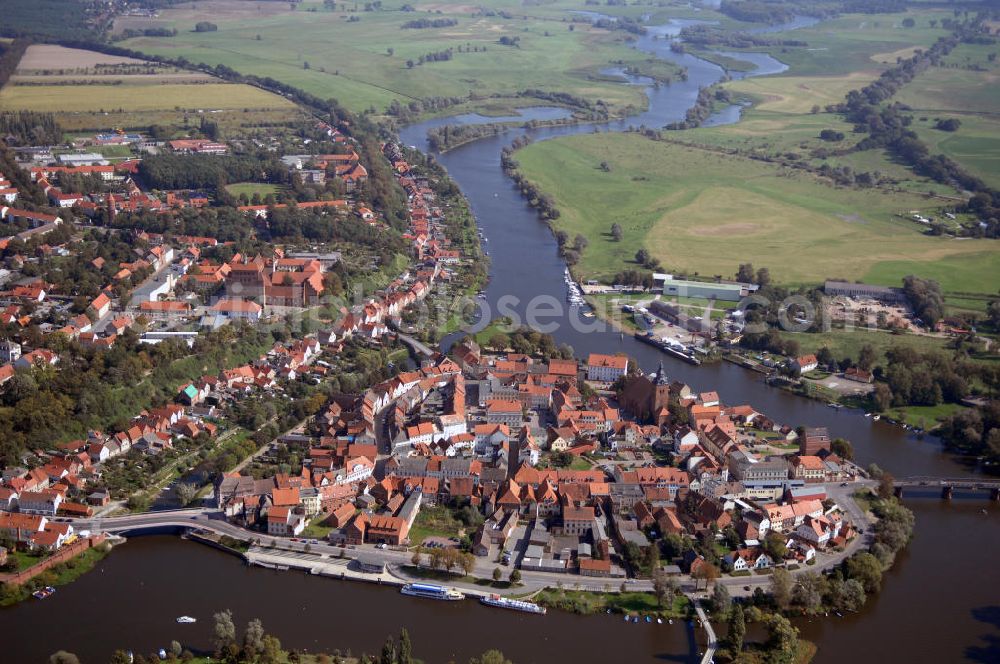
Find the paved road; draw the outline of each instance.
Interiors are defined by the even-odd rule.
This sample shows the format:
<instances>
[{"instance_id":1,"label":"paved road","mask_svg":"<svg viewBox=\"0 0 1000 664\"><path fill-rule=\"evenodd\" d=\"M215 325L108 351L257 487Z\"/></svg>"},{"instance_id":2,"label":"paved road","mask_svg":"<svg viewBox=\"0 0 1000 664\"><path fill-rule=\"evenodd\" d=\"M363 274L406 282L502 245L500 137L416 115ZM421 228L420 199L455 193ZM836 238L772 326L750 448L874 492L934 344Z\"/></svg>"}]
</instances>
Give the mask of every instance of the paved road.
<instances>
[{"instance_id":1,"label":"paved road","mask_svg":"<svg viewBox=\"0 0 1000 664\"><path fill-rule=\"evenodd\" d=\"M400 341L411 347L414 351L427 357L431 357L437 352L411 336L397 331L397 335Z\"/></svg>"},{"instance_id":2,"label":"paved road","mask_svg":"<svg viewBox=\"0 0 1000 664\"><path fill-rule=\"evenodd\" d=\"M200 528L294 554L307 553L314 556L359 558L386 564L401 578L419 579L408 574L401 568L412 565L412 552L404 549L378 549L371 545L344 548L316 540L293 540L246 529L228 522L220 511L210 507L202 507L98 518L72 520L77 530L124 532L140 528L171 527ZM535 591L560 584L565 588L596 591L615 590L624 582L628 590L651 592L653 584L647 580L586 577L575 575L521 570L523 587L518 588L518 593ZM871 486L876 483L867 481L843 487L827 484L828 493L850 516L852 523L866 531L841 552L822 555L818 564L790 571L791 575L827 570L837 565L870 541L867 517L850 495L860 486ZM731 596L747 596L759 587L767 591L770 585L770 575L746 577L723 577L716 581L726 587ZM500 565L492 560L477 557L472 575L481 578L491 578L493 569L499 566L506 577L514 567ZM694 597L707 597L707 591L698 588L689 575L679 578L680 590ZM467 584L453 583L458 587L476 588Z\"/></svg>"}]
</instances>

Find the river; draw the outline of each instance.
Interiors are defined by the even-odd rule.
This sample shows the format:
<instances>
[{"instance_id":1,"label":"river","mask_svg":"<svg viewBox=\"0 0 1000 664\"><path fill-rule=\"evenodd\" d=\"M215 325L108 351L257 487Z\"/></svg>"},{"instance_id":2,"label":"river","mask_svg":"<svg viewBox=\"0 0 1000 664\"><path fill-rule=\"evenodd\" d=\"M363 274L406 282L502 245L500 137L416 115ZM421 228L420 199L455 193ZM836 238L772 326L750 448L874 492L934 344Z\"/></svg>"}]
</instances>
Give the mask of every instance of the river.
<instances>
[{"instance_id":1,"label":"river","mask_svg":"<svg viewBox=\"0 0 1000 664\"><path fill-rule=\"evenodd\" d=\"M554 612L542 618L486 609L468 601L459 606L401 597L392 589L244 567L234 557L172 537L137 537L111 554L98 568L43 602L31 601L0 610L3 662L42 662L59 647L79 653L86 664L102 664L117 647L147 652L177 639L192 648L209 648L212 612L231 607L239 627L256 616L290 648L330 651L334 649L377 652L386 636L405 626L411 631L417 655L432 664L463 660L489 647L499 647L518 664L693 661L694 637L684 626L630 626L610 616L581 617ZM915 539L885 579L883 591L856 617L797 623L805 636L818 644L817 664L850 660L856 664L892 662L1000 662L1000 603L994 552L1000 544L996 507L981 500L943 502L934 497L907 497L917 519ZM697 390L717 390L729 404L747 403L783 423L830 427L831 434L852 440L859 462L875 462L897 475L958 475L970 472L946 454L932 437L921 438L848 409L835 410L763 385L758 375L726 363L692 368L615 332L585 332L575 328L591 323L572 311L538 321L558 324L552 334L584 356L589 352L626 352L650 371L662 360L672 378L686 382ZM466 195L485 235L492 262L486 301L494 312L503 295L518 299L512 310L522 316L527 302L541 294L557 304L565 302L564 268L551 234L500 169L500 151L520 130L470 143L437 157ZM535 141L594 131L621 131L631 126L659 127L684 117L701 87L718 81L723 69L691 55L670 52L668 38L688 22L675 19L637 40L636 47L687 67L689 80L647 90L649 109L632 118L608 124L541 128L529 132ZM455 122L494 122L498 120L472 114L412 125L401 132L402 142L427 150L426 129ZM563 109L524 109L522 119L564 118ZM782 64L764 55L752 75L781 72ZM173 618L186 613L200 618L196 625L178 626ZM632 84L648 85L648 80L631 76ZM715 122L738 121L737 112ZM799 19L785 28L803 27Z\"/></svg>"}]
</instances>

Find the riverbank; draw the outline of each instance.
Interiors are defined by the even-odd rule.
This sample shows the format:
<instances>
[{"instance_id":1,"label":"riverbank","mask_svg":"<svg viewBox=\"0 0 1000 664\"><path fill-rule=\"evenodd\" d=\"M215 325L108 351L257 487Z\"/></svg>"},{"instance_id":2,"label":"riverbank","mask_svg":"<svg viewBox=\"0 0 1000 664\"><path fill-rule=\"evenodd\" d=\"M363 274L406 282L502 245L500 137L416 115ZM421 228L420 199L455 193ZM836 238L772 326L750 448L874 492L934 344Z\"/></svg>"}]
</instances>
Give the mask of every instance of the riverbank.
<instances>
[{"instance_id":1,"label":"riverbank","mask_svg":"<svg viewBox=\"0 0 1000 664\"><path fill-rule=\"evenodd\" d=\"M90 571L109 554L114 544L123 541L117 539L109 540L102 535L77 541L79 545L69 544L64 550L44 558L26 568L13 573L0 575L0 606L9 606L31 598L33 592L46 587L60 587L71 583ZM12 556L22 555L16 552L8 554Z\"/></svg>"}]
</instances>

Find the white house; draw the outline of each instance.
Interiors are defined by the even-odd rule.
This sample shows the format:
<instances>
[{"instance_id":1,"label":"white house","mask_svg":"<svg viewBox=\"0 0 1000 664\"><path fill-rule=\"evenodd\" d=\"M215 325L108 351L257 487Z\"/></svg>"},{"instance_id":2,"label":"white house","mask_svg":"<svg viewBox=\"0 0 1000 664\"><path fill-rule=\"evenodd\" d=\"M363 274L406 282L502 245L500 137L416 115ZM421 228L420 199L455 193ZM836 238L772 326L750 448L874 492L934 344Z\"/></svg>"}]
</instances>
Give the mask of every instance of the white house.
<instances>
[{"instance_id":1,"label":"white house","mask_svg":"<svg viewBox=\"0 0 1000 664\"><path fill-rule=\"evenodd\" d=\"M600 382L613 382L626 373L628 368L628 359L623 356L615 356L595 353L591 353L588 358L587 367L587 376L588 380Z\"/></svg>"}]
</instances>

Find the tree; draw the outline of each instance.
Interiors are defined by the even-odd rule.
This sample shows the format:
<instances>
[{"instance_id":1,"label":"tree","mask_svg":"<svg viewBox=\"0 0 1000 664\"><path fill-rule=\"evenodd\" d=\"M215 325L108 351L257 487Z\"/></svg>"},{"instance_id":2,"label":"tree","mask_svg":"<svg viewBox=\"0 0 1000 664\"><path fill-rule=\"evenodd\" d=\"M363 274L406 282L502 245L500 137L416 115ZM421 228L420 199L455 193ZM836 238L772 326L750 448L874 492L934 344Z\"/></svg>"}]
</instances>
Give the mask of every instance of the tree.
<instances>
[{"instance_id":1,"label":"tree","mask_svg":"<svg viewBox=\"0 0 1000 664\"><path fill-rule=\"evenodd\" d=\"M390 47L388 48L387 49L387 54L390 58L391 57L394 55L394 48Z\"/></svg>"},{"instance_id":2,"label":"tree","mask_svg":"<svg viewBox=\"0 0 1000 664\"><path fill-rule=\"evenodd\" d=\"M705 562L697 567L694 572L691 573L692 578L695 579L696 589L699 585L701 580L704 580L706 590L721 574L721 573L718 567L710 563Z\"/></svg>"},{"instance_id":3,"label":"tree","mask_svg":"<svg viewBox=\"0 0 1000 664\"><path fill-rule=\"evenodd\" d=\"M727 636L730 650L734 653L741 653L746 633L746 626L743 608L741 604L736 604L730 616L729 628Z\"/></svg>"},{"instance_id":4,"label":"tree","mask_svg":"<svg viewBox=\"0 0 1000 664\"><path fill-rule=\"evenodd\" d=\"M267 635L264 639L263 648L263 653L260 659L260 664L279 664L283 656L280 641L275 637L271 635Z\"/></svg>"},{"instance_id":5,"label":"tree","mask_svg":"<svg viewBox=\"0 0 1000 664\"><path fill-rule=\"evenodd\" d=\"M784 537L777 533L771 530L764 538L763 548L766 554L771 558L775 564L784 559L787 553L787 549Z\"/></svg>"},{"instance_id":6,"label":"tree","mask_svg":"<svg viewBox=\"0 0 1000 664\"><path fill-rule=\"evenodd\" d=\"M468 664L512 664L512 662L505 657L501 651L493 649L483 653L481 656L470 659Z\"/></svg>"},{"instance_id":7,"label":"tree","mask_svg":"<svg viewBox=\"0 0 1000 664\"><path fill-rule=\"evenodd\" d=\"M388 637L385 642L382 649L379 664L396 664L396 651L394 642L392 638Z\"/></svg>"},{"instance_id":8,"label":"tree","mask_svg":"<svg viewBox=\"0 0 1000 664\"><path fill-rule=\"evenodd\" d=\"M423 547L418 545L414 551L411 560L411 564L415 567L420 567L422 561Z\"/></svg>"},{"instance_id":9,"label":"tree","mask_svg":"<svg viewBox=\"0 0 1000 664\"><path fill-rule=\"evenodd\" d=\"M81 664L79 659L75 654L62 650L60 650L50 656L49 660L50 664Z\"/></svg>"},{"instance_id":10,"label":"tree","mask_svg":"<svg viewBox=\"0 0 1000 664\"><path fill-rule=\"evenodd\" d=\"M739 265L736 276L736 280L743 283L753 283L755 278L755 272L752 263L743 263Z\"/></svg>"},{"instance_id":11,"label":"tree","mask_svg":"<svg viewBox=\"0 0 1000 664\"><path fill-rule=\"evenodd\" d=\"M848 461L853 460L854 455L852 443L842 438L835 438L831 444L831 451L835 454Z\"/></svg>"},{"instance_id":12,"label":"tree","mask_svg":"<svg viewBox=\"0 0 1000 664\"><path fill-rule=\"evenodd\" d=\"M457 563L462 570L464 574L469 575L475 568L475 558L473 554L468 552L461 552L458 557Z\"/></svg>"},{"instance_id":13,"label":"tree","mask_svg":"<svg viewBox=\"0 0 1000 664\"><path fill-rule=\"evenodd\" d=\"M611 234L613 238L616 242L620 242L623 237L623 230L620 224L616 222L612 224L611 229Z\"/></svg>"},{"instance_id":14,"label":"tree","mask_svg":"<svg viewBox=\"0 0 1000 664\"><path fill-rule=\"evenodd\" d=\"M217 655L221 655L230 645L235 643L236 637L236 631L231 611L227 609L225 611L219 612L214 614L213 643Z\"/></svg>"},{"instance_id":15,"label":"tree","mask_svg":"<svg viewBox=\"0 0 1000 664\"><path fill-rule=\"evenodd\" d=\"M860 348L857 364L858 367L866 371L870 371L874 365L877 358L877 354L874 348L869 344L865 344Z\"/></svg>"},{"instance_id":16,"label":"tree","mask_svg":"<svg viewBox=\"0 0 1000 664\"><path fill-rule=\"evenodd\" d=\"M782 568L775 568L771 575L771 592L779 608L783 610L787 609L791 602L793 582L790 573L786 570Z\"/></svg>"},{"instance_id":17,"label":"tree","mask_svg":"<svg viewBox=\"0 0 1000 664\"><path fill-rule=\"evenodd\" d=\"M519 583L521 580L521 572L517 569L513 569L509 575L509 579L510 583L515 584Z\"/></svg>"},{"instance_id":18,"label":"tree","mask_svg":"<svg viewBox=\"0 0 1000 664\"><path fill-rule=\"evenodd\" d=\"M798 630L783 616L779 614L770 614L766 619L770 636L767 643L768 657L767 662L774 664L791 664L795 661L798 649Z\"/></svg>"},{"instance_id":19,"label":"tree","mask_svg":"<svg viewBox=\"0 0 1000 664\"><path fill-rule=\"evenodd\" d=\"M503 573L500 567L495 567L492 573L492 577L494 582L498 582L502 579Z\"/></svg>"},{"instance_id":20,"label":"tree","mask_svg":"<svg viewBox=\"0 0 1000 664\"><path fill-rule=\"evenodd\" d=\"M649 262L650 258L650 254L647 250L643 248L638 250L635 255L635 262L641 265L645 265Z\"/></svg>"},{"instance_id":21,"label":"tree","mask_svg":"<svg viewBox=\"0 0 1000 664\"><path fill-rule=\"evenodd\" d=\"M402 628L400 632L397 659L397 664L413 664L412 645L410 637L406 628Z\"/></svg>"},{"instance_id":22,"label":"tree","mask_svg":"<svg viewBox=\"0 0 1000 664\"><path fill-rule=\"evenodd\" d=\"M197 493L197 488L192 484L184 482L179 482L175 488L175 493L178 503L185 507L191 504Z\"/></svg>"},{"instance_id":23,"label":"tree","mask_svg":"<svg viewBox=\"0 0 1000 664\"><path fill-rule=\"evenodd\" d=\"M814 614L820 610L822 606L823 599L828 589L827 581L822 575L810 572L800 575L799 580L793 590L793 600L795 604L799 605L806 614Z\"/></svg>"},{"instance_id":24,"label":"tree","mask_svg":"<svg viewBox=\"0 0 1000 664\"><path fill-rule=\"evenodd\" d=\"M880 589L883 570L880 562L873 554L866 552L859 552L846 560L844 566L846 576L859 582L866 593L875 593Z\"/></svg>"},{"instance_id":25,"label":"tree","mask_svg":"<svg viewBox=\"0 0 1000 664\"><path fill-rule=\"evenodd\" d=\"M894 497L894 478L892 474L886 471L881 474L877 491L880 498L887 500Z\"/></svg>"},{"instance_id":26,"label":"tree","mask_svg":"<svg viewBox=\"0 0 1000 664\"><path fill-rule=\"evenodd\" d=\"M716 584L713 592L712 601L715 612L725 618L731 608L732 600L728 591L723 583Z\"/></svg>"},{"instance_id":27,"label":"tree","mask_svg":"<svg viewBox=\"0 0 1000 664\"><path fill-rule=\"evenodd\" d=\"M657 601L657 605L662 609L666 604L668 599L672 601L675 588L672 585L672 581L662 568L658 568L653 571L652 577L653 591Z\"/></svg>"},{"instance_id":28,"label":"tree","mask_svg":"<svg viewBox=\"0 0 1000 664\"><path fill-rule=\"evenodd\" d=\"M876 411L883 412L892 406L893 394L889 386L881 382L877 381L871 394L872 403Z\"/></svg>"},{"instance_id":29,"label":"tree","mask_svg":"<svg viewBox=\"0 0 1000 664\"><path fill-rule=\"evenodd\" d=\"M259 654L263 652L265 633L260 619L254 619L249 622L246 629L243 640L243 652L250 658L256 658Z\"/></svg>"},{"instance_id":30,"label":"tree","mask_svg":"<svg viewBox=\"0 0 1000 664\"><path fill-rule=\"evenodd\" d=\"M586 247L590 244L586 237L581 234L577 234L574 239L574 248L577 252L582 253Z\"/></svg>"}]
</instances>

